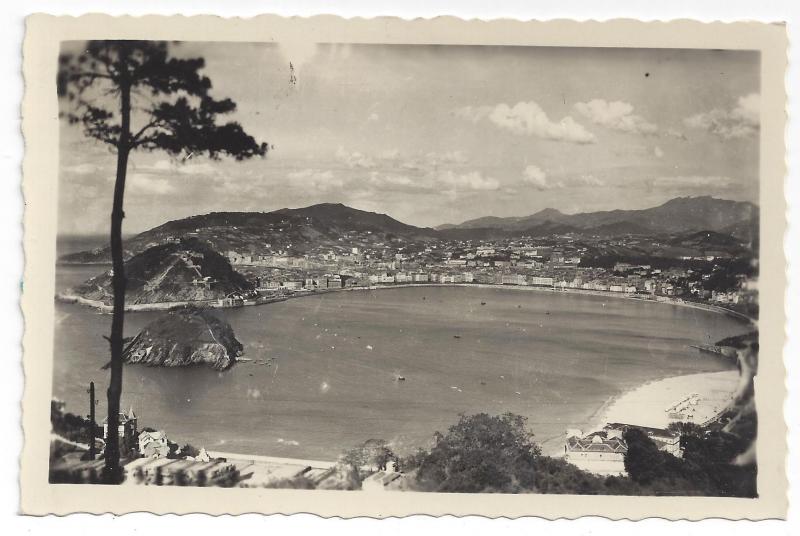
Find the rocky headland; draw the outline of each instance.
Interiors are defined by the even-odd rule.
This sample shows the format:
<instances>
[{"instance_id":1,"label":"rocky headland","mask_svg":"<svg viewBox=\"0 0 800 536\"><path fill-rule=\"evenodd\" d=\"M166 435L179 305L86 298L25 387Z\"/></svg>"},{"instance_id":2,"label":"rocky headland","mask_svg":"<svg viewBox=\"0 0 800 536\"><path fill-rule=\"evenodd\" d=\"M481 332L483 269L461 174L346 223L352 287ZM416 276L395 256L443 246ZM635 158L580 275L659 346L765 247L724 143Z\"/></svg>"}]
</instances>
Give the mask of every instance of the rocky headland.
<instances>
[{"instance_id":1,"label":"rocky headland","mask_svg":"<svg viewBox=\"0 0 800 536\"><path fill-rule=\"evenodd\" d=\"M163 314L147 325L141 331L125 348L123 358L126 363L137 363L152 366L177 367L196 365L206 365L216 370L224 370L230 368L243 353L243 345L236 338L232 328L229 324L208 310L191 307Z\"/></svg>"},{"instance_id":2,"label":"rocky headland","mask_svg":"<svg viewBox=\"0 0 800 536\"><path fill-rule=\"evenodd\" d=\"M189 238L148 248L125 262L125 272L127 283L125 300L127 305L153 304L175 302L199 302L215 300L237 294L243 294L252 290L254 286L244 276L233 269L228 260L217 252L207 243L197 239ZM61 299L108 306L113 305L112 269L91 279L60 294Z\"/></svg>"}]
</instances>

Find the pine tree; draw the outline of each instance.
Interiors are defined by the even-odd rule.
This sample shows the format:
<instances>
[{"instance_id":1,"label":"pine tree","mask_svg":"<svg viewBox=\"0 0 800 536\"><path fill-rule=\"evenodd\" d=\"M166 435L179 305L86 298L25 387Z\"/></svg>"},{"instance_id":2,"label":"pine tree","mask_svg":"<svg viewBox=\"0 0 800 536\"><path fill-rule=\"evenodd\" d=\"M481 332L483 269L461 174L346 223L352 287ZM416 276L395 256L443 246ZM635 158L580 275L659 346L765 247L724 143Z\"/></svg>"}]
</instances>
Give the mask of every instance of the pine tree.
<instances>
[{"instance_id":1,"label":"pine tree","mask_svg":"<svg viewBox=\"0 0 800 536\"><path fill-rule=\"evenodd\" d=\"M135 150L153 151L162 150L172 155L207 155L214 159L226 156L239 160L267 154L267 143L258 143L236 122L218 123L218 116L233 112L237 105L230 99L216 100L210 96L211 81L200 73L205 63L203 58L182 59L169 56L170 45L164 42L140 41L90 41L78 55L63 54L59 59L57 86L59 95L67 104L65 116L70 123L81 125L86 136L108 144L116 154L117 164L111 216L110 241L112 259L114 304L110 337L111 369L108 391L108 427L110 431L105 452L105 482L118 483L122 477L119 460L120 448L117 432L122 383L124 306L126 284L122 243L123 203L129 154Z\"/></svg>"}]
</instances>

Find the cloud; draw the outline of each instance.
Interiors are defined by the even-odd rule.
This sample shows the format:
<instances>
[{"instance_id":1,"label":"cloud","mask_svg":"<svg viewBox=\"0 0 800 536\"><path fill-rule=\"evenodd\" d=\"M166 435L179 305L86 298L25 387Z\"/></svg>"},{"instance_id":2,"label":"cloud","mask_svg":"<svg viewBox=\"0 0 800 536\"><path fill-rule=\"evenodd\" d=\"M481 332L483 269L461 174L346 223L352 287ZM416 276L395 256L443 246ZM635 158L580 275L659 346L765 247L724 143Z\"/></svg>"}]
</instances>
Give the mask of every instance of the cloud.
<instances>
[{"instance_id":1,"label":"cloud","mask_svg":"<svg viewBox=\"0 0 800 536\"><path fill-rule=\"evenodd\" d=\"M707 112L697 114L684 119L684 124L690 128L705 130L726 140L746 138L756 135L759 131L760 95L753 93L739 98L735 107L729 110L715 108Z\"/></svg>"},{"instance_id":2,"label":"cloud","mask_svg":"<svg viewBox=\"0 0 800 536\"><path fill-rule=\"evenodd\" d=\"M590 174L585 174L567 181L567 185L578 186L605 186L606 182Z\"/></svg>"},{"instance_id":3,"label":"cloud","mask_svg":"<svg viewBox=\"0 0 800 536\"><path fill-rule=\"evenodd\" d=\"M346 181L335 177L334 173L315 170L299 170L289 175L290 179L301 180L323 190L333 184L339 187L350 185L349 195L353 196L370 197L379 196L386 192L430 195L436 192L444 192L452 198L463 192L492 191L500 190L501 185L497 179L485 175L479 170L462 170L468 159L464 152L459 150L439 151L431 151L423 154L403 155L396 147L368 154L357 151L349 151L341 147L336 152L336 159L355 171L355 174Z\"/></svg>"},{"instance_id":4,"label":"cloud","mask_svg":"<svg viewBox=\"0 0 800 536\"><path fill-rule=\"evenodd\" d=\"M370 114L367 119L368 122L375 122L379 121L380 117L379 114L373 112L373 113Z\"/></svg>"},{"instance_id":5,"label":"cloud","mask_svg":"<svg viewBox=\"0 0 800 536\"><path fill-rule=\"evenodd\" d=\"M455 115L475 123L486 119L499 128L503 129L518 135L528 135L550 140L584 144L593 143L597 140L594 135L570 116L566 116L557 122L551 121L543 109L534 101L519 102L512 107L504 103L495 106L465 107L455 110Z\"/></svg>"},{"instance_id":6,"label":"cloud","mask_svg":"<svg viewBox=\"0 0 800 536\"><path fill-rule=\"evenodd\" d=\"M433 188L433 182L429 178L423 177L422 178L412 177L404 174L388 173L374 171L369 174L367 182L376 189L382 191L409 192L414 192L426 190L428 191Z\"/></svg>"},{"instance_id":7,"label":"cloud","mask_svg":"<svg viewBox=\"0 0 800 536\"><path fill-rule=\"evenodd\" d=\"M658 158L663 158L665 154L663 150L658 146L655 146L653 150L653 154Z\"/></svg>"},{"instance_id":8,"label":"cloud","mask_svg":"<svg viewBox=\"0 0 800 536\"><path fill-rule=\"evenodd\" d=\"M652 186L656 188L661 188L670 189L674 188L687 189L727 188L734 185L736 181L726 176L701 176L696 175L692 176L684 176L662 177L657 178L652 181Z\"/></svg>"},{"instance_id":9,"label":"cloud","mask_svg":"<svg viewBox=\"0 0 800 536\"><path fill-rule=\"evenodd\" d=\"M463 164L467 162L467 158L462 151L456 150L454 151L447 151L442 153L436 152L429 152L422 156L406 160L401 166L407 169L428 170L433 170L443 166L455 164Z\"/></svg>"},{"instance_id":10,"label":"cloud","mask_svg":"<svg viewBox=\"0 0 800 536\"><path fill-rule=\"evenodd\" d=\"M466 106L454 110L454 113L457 117L476 123L486 118L492 111L493 107L489 106L480 106L474 107L470 106Z\"/></svg>"},{"instance_id":11,"label":"cloud","mask_svg":"<svg viewBox=\"0 0 800 536\"><path fill-rule=\"evenodd\" d=\"M335 158L350 168L371 168L375 166L375 161L366 155L357 151L355 152L349 152L340 146L335 153Z\"/></svg>"},{"instance_id":12,"label":"cloud","mask_svg":"<svg viewBox=\"0 0 800 536\"><path fill-rule=\"evenodd\" d=\"M738 99L737 105L732 112L733 117L746 123L753 125L759 125L760 119L760 95L756 93L752 93Z\"/></svg>"},{"instance_id":13,"label":"cloud","mask_svg":"<svg viewBox=\"0 0 800 536\"><path fill-rule=\"evenodd\" d=\"M287 174L288 179L295 185L305 188L310 188L321 191L328 191L344 187L345 181L338 177L330 170L320 170L308 168L291 172Z\"/></svg>"},{"instance_id":14,"label":"cloud","mask_svg":"<svg viewBox=\"0 0 800 536\"><path fill-rule=\"evenodd\" d=\"M429 152L426 156L429 162L434 162L438 164L461 164L466 163L467 159L463 152L458 150L441 153Z\"/></svg>"},{"instance_id":15,"label":"cloud","mask_svg":"<svg viewBox=\"0 0 800 536\"><path fill-rule=\"evenodd\" d=\"M524 169L522 181L526 184L533 186L537 189L543 190L553 188L554 186L548 183L546 174L540 167L533 165L529 165Z\"/></svg>"},{"instance_id":16,"label":"cloud","mask_svg":"<svg viewBox=\"0 0 800 536\"><path fill-rule=\"evenodd\" d=\"M100 169L97 165L90 163L81 163L76 165L66 166L62 167L62 171L69 173L80 175L86 175L93 174L99 171Z\"/></svg>"},{"instance_id":17,"label":"cloud","mask_svg":"<svg viewBox=\"0 0 800 536\"><path fill-rule=\"evenodd\" d=\"M405 156L396 148L388 149L372 154L367 154L357 151L348 151L339 146L335 154L337 160L352 169L394 169L404 171L414 171L428 173L435 171L444 166L463 164L467 163L467 158L463 152L459 150L436 152L432 151L424 154L418 154L410 156Z\"/></svg>"},{"instance_id":18,"label":"cloud","mask_svg":"<svg viewBox=\"0 0 800 536\"><path fill-rule=\"evenodd\" d=\"M400 151L395 148L394 149L384 150L378 155L381 160L392 161L397 160L400 156Z\"/></svg>"},{"instance_id":19,"label":"cloud","mask_svg":"<svg viewBox=\"0 0 800 536\"><path fill-rule=\"evenodd\" d=\"M498 190L500 186L496 179L489 177L485 177L478 171L474 171L461 174L454 173L451 169L438 174L438 182L448 189L453 190L466 190L489 191Z\"/></svg>"},{"instance_id":20,"label":"cloud","mask_svg":"<svg viewBox=\"0 0 800 536\"><path fill-rule=\"evenodd\" d=\"M555 189L592 186L604 186L605 182L590 174L586 174L574 177L566 177L556 181L549 180L546 172L535 165L528 165L523 171L522 182L527 185L531 186L540 191Z\"/></svg>"},{"instance_id":21,"label":"cloud","mask_svg":"<svg viewBox=\"0 0 800 536\"><path fill-rule=\"evenodd\" d=\"M128 176L126 183L126 187L129 193L133 194L156 195L162 195L176 192L177 189L173 182L166 178L143 173L133 173Z\"/></svg>"},{"instance_id":22,"label":"cloud","mask_svg":"<svg viewBox=\"0 0 800 536\"><path fill-rule=\"evenodd\" d=\"M218 173L219 168L208 162L195 162L191 160L175 160L161 159L151 164L139 165L134 165L133 168L136 172L163 175L172 175L176 174L187 175L205 175L209 176Z\"/></svg>"},{"instance_id":23,"label":"cloud","mask_svg":"<svg viewBox=\"0 0 800 536\"><path fill-rule=\"evenodd\" d=\"M620 101L609 102L602 99L594 99L587 102L579 102L574 105L575 110L595 124L614 130L633 134L654 135L658 132L658 127L654 124L649 122L641 116L633 113L634 108L631 104Z\"/></svg>"},{"instance_id":24,"label":"cloud","mask_svg":"<svg viewBox=\"0 0 800 536\"><path fill-rule=\"evenodd\" d=\"M684 141L688 141L686 135L681 131L674 128L667 128L664 132L664 136L670 137Z\"/></svg>"}]
</instances>

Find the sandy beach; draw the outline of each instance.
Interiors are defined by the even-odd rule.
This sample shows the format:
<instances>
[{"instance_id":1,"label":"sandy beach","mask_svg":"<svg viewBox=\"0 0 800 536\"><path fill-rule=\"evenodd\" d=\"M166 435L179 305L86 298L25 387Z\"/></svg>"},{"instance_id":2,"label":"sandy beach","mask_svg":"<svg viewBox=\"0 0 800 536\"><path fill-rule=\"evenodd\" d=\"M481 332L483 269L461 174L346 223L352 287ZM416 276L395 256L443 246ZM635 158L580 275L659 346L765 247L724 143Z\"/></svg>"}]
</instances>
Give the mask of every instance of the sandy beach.
<instances>
[{"instance_id":1,"label":"sandy beach","mask_svg":"<svg viewBox=\"0 0 800 536\"><path fill-rule=\"evenodd\" d=\"M739 386L740 378L738 370L676 376L646 383L607 400L589 420L589 424L580 430L584 435L601 429L608 423L614 422L665 429L674 419L669 418L667 408L673 408L684 400L693 413L693 423L700 424L715 417L726 408L733 398ZM543 453L552 456L563 456L563 436L559 438L551 438L542 442Z\"/></svg>"},{"instance_id":2,"label":"sandy beach","mask_svg":"<svg viewBox=\"0 0 800 536\"><path fill-rule=\"evenodd\" d=\"M694 414L693 422L700 424L715 417L729 404L739 385L739 372L735 370L673 377L647 383L623 394L612 401L594 424L598 428L609 422L617 422L662 428L666 427L671 421L667 414L667 408L694 396L697 403L690 404Z\"/></svg>"}]
</instances>

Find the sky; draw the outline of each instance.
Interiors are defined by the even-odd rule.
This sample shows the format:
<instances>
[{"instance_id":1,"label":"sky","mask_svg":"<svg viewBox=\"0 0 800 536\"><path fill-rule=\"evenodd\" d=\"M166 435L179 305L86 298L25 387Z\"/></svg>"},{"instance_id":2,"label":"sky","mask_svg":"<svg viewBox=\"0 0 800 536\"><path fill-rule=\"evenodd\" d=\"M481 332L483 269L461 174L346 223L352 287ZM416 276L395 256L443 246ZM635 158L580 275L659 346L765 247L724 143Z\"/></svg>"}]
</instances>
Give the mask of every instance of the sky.
<instances>
[{"instance_id":1,"label":"sky","mask_svg":"<svg viewBox=\"0 0 800 536\"><path fill-rule=\"evenodd\" d=\"M525 216L550 207L569 213L603 210L648 208L679 196L711 195L720 198L758 202L759 54L749 51L478 46L227 43L183 43L170 45L173 56L206 58L203 73L212 80L212 96L233 98L238 110L220 119L239 121L247 132L272 147L267 156L242 162L225 159L215 161L199 155L171 157L164 153L133 152L129 162L124 233L140 232L170 220L215 211L267 211L331 201L386 214L411 225L432 226L486 216ZM116 159L109 147L85 137L79 127L62 122L60 127L59 232L63 234L105 233L108 226ZM99 103L113 108L115 95L98 91ZM65 51L78 45L65 42Z\"/></svg>"}]
</instances>

